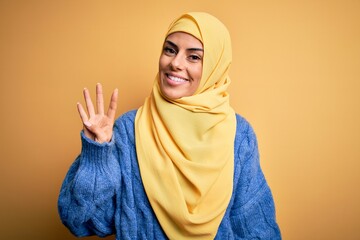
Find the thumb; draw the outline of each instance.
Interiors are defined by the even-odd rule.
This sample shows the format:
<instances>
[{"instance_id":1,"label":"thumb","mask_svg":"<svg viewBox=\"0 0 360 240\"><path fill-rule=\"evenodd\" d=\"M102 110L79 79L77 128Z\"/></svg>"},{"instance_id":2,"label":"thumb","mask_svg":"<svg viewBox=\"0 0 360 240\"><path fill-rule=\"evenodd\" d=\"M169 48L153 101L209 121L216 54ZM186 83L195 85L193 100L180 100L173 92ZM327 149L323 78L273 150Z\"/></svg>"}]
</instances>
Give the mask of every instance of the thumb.
<instances>
[{"instance_id":1,"label":"thumb","mask_svg":"<svg viewBox=\"0 0 360 240\"><path fill-rule=\"evenodd\" d=\"M89 139L95 140L95 134L92 129L92 124L88 121L84 122L83 123L84 127L83 129L86 137L91 138Z\"/></svg>"},{"instance_id":2,"label":"thumb","mask_svg":"<svg viewBox=\"0 0 360 240\"><path fill-rule=\"evenodd\" d=\"M93 135L94 133L94 139L92 140L98 141L96 142L102 143L109 140L106 139L106 137L99 127L95 124L96 125L91 124L91 122L87 121L83 123L85 124L84 125L88 131L90 131Z\"/></svg>"},{"instance_id":3,"label":"thumb","mask_svg":"<svg viewBox=\"0 0 360 240\"><path fill-rule=\"evenodd\" d=\"M90 121L86 121L83 123L86 129L92 133L92 134L97 135L97 133L98 129L96 125L93 125Z\"/></svg>"},{"instance_id":4,"label":"thumb","mask_svg":"<svg viewBox=\"0 0 360 240\"><path fill-rule=\"evenodd\" d=\"M83 122L84 126L85 125L87 129L91 130L92 125L91 122L87 121Z\"/></svg>"}]
</instances>

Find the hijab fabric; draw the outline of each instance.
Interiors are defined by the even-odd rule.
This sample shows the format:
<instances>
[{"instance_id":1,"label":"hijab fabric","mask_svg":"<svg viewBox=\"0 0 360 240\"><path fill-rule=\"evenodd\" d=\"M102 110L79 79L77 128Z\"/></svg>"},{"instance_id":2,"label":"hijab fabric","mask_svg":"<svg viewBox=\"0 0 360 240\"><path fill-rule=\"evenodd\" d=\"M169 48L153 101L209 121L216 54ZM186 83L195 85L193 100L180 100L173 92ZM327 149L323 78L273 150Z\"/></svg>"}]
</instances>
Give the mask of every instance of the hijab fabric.
<instances>
[{"instance_id":1,"label":"hijab fabric","mask_svg":"<svg viewBox=\"0 0 360 240\"><path fill-rule=\"evenodd\" d=\"M142 107L138 110L135 121L136 147L141 176L147 196L159 222L167 236L171 239L214 239L219 226L224 215L231 197L233 188L234 154L234 142L236 126L235 111L229 106L229 96L226 90L230 83L228 72L232 60L231 51L231 42L229 34L225 26L216 18L206 13L192 12L181 16L170 25L166 36L176 32L184 32L192 35L202 42L204 49L202 77L198 88L194 95L174 100L167 99L162 95L159 85L159 73L156 77L152 91Z\"/></svg>"}]
</instances>

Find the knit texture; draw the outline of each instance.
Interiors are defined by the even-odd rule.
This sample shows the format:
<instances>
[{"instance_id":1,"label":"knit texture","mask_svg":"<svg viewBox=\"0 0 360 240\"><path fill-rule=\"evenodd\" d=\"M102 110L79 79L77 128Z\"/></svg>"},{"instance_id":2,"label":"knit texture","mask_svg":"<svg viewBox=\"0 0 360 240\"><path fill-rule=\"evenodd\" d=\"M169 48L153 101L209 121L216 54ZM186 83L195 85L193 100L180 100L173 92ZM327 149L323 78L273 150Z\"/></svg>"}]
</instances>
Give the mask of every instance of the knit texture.
<instances>
[{"instance_id":1,"label":"knit texture","mask_svg":"<svg viewBox=\"0 0 360 240\"><path fill-rule=\"evenodd\" d=\"M88 139L81 131L82 151L70 168L62 185L58 201L59 214L63 223L76 236L82 236L97 235L101 237L116 233L116 239L167 239L152 209L145 193L140 174L136 152L134 132L134 122L136 110L123 114L115 123L112 142L100 144ZM234 178L233 193L228 207L220 225L215 239L281 239L280 231L276 222L274 202L271 192L260 167L256 136L250 124L237 113L237 126L234 149Z\"/></svg>"}]
</instances>

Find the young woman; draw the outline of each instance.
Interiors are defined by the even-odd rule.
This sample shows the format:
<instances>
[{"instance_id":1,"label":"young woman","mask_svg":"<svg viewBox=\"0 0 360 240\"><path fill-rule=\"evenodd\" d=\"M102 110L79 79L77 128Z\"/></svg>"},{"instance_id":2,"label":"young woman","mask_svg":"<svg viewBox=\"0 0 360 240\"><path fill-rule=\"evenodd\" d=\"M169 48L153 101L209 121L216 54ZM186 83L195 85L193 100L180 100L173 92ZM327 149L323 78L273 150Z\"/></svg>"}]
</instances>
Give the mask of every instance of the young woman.
<instances>
[{"instance_id":1,"label":"young woman","mask_svg":"<svg viewBox=\"0 0 360 240\"><path fill-rule=\"evenodd\" d=\"M82 151L71 167L63 183L59 198L59 213L64 224L77 236L116 234L116 239L281 239L279 228L276 222L273 198L260 167L255 134L248 122L234 111L229 104L227 89L230 83L228 72L232 57L230 37L226 27L216 18L206 13L197 12L182 15L171 24L167 32L159 62L159 71L155 79L152 91L141 108L126 113L114 122L118 94L116 89L112 95L109 109L105 115L103 104L102 87L98 84L96 90L97 113L90 98L88 90L84 90L87 113L80 103L78 109L84 126L81 136L82 140Z\"/></svg>"}]
</instances>

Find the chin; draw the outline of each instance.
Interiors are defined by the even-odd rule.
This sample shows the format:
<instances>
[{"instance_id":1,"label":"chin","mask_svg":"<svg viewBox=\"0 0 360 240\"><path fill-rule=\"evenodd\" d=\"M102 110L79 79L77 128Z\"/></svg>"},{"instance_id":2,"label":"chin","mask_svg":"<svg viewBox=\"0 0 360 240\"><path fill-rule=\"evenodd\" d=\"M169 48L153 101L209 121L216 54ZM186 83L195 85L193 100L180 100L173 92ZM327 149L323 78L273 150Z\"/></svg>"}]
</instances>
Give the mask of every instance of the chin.
<instances>
[{"instance_id":1,"label":"chin","mask_svg":"<svg viewBox=\"0 0 360 240\"><path fill-rule=\"evenodd\" d=\"M167 91L163 91L163 89L161 92L164 97L170 100L175 100L181 98L182 96L177 93L172 93Z\"/></svg>"},{"instance_id":2,"label":"chin","mask_svg":"<svg viewBox=\"0 0 360 240\"><path fill-rule=\"evenodd\" d=\"M165 85L165 83L160 80L160 91L162 95L163 96L167 99L173 100L177 99L181 97L178 91L174 89L171 87Z\"/></svg>"}]
</instances>

